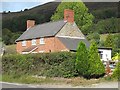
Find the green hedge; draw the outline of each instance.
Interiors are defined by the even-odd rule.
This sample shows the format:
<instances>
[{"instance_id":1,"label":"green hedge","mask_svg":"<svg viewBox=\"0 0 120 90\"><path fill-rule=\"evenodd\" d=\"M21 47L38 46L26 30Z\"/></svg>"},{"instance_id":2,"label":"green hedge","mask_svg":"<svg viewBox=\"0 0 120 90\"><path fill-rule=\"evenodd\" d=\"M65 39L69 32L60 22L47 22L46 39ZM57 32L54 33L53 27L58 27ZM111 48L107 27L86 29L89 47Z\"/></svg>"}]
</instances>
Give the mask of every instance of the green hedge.
<instances>
[{"instance_id":1,"label":"green hedge","mask_svg":"<svg viewBox=\"0 0 120 90\"><path fill-rule=\"evenodd\" d=\"M2 59L3 70L3 74L7 74L9 75L11 74L15 76L16 77L18 77L24 74L37 75L41 75L51 77L72 77L76 75L77 75L74 65L74 62L76 57L76 53L64 52L59 52L57 53L35 54L22 55L18 54L8 55L4 55Z\"/></svg>"}]
</instances>

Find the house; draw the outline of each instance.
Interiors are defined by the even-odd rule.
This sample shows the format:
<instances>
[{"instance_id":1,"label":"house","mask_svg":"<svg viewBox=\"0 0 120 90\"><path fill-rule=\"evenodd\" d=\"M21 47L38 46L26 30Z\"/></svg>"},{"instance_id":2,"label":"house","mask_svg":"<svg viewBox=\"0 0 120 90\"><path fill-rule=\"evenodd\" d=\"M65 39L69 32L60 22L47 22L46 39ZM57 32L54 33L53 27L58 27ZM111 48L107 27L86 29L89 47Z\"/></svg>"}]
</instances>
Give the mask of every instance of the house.
<instances>
[{"instance_id":1,"label":"house","mask_svg":"<svg viewBox=\"0 0 120 90\"><path fill-rule=\"evenodd\" d=\"M105 62L113 60L111 58L111 56L112 48L102 47L98 48L98 49L101 60Z\"/></svg>"},{"instance_id":2,"label":"house","mask_svg":"<svg viewBox=\"0 0 120 90\"><path fill-rule=\"evenodd\" d=\"M76 51L76 49L78 45L79 42L82 41L86 44L87 47L89 47L89 43L86 38L77 26L74 20L74 12L73 10L65 9L64 12L64 20L57 21L53 22L45 23L37 25L35 25L35 21L33 20L27 20L27 29L16 41L17 44L16 47L17 52L21 54L36 53L51 52L68 51Z\"/></svg>"}]
</instances>

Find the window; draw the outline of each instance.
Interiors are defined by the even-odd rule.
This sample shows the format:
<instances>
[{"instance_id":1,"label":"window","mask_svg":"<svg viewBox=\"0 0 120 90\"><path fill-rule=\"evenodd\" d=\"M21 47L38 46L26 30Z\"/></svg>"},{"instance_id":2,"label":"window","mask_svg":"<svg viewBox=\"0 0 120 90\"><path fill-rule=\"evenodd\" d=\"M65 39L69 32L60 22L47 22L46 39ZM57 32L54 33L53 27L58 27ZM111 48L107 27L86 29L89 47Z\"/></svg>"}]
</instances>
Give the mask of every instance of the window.
<instances>
[{"instance_id":1,"label":"window","mask_svg":"<svg viewBox=\"0 0 120 90\"><path fill-rule=\"evenodd\" d=\"M44 39L45 38L40 38L40 44L45 44Z\"/></svg>"},{"instance_id":2,"label":"window","mask_svg":"<svg viewBox=\"0 0 120 90\"><path fill-rule=\"evenodd\" d=\"M32 41L32 45L36 45L36 39L33 39Z\"/></svg>"},{"instance_id":3,"label":"window","mask_svg":"<svg viewBox=\"0 0 120 90\"><path fill-rule=\"evenodd\" d=\"M26 41L22 41L22 46L26 46Z\"/></svg>"},{"instance_id":4,"label":"window","mask_svg":"<svg viewBox=\"0 0 120 90\"><path fill-rule=\"evenodd\" d=\"M100 58L103 59L103 54L100 54Z\"/></svg>"},{"instance_id":5,"label":"window","mask_svg":"<svg viewBox=\"0 0 120 90\"><path fill-rule=\"evenodd\" d=\"M43 51L39 51L39 53L44 53L44 49Z\"/></svg>"}]
</instances>

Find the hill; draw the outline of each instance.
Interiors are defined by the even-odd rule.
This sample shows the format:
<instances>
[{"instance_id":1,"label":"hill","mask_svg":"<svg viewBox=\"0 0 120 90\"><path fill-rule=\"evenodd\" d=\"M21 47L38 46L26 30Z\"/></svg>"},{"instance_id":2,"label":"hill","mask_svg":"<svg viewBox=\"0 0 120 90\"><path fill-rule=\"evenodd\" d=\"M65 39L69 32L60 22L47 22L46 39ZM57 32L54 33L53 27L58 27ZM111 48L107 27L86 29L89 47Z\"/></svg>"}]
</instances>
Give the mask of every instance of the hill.
<instances>
[{"instance_id":1,"label":"hill","mask_svg":"<svg viewBox=\"0 0 120 90\"><path fill-rule=\"evenodd\" d=\"M23 32L26 30L26 21L29 19L34 19L36 22L36 24L40 24L42 23L49 22L51 17L54 13L57 7L60 3L61 2L51 2L41 5L38 6L30 9L25 9L24 11L14 12L3 12L2 15L2 29L3 37L2 37L5 44L12 44L14 43L15 39L17 39L21 34ZM88 8L90 13L91 12L95 17L95 25L89 30L88 31L96 30L97 32L102 30L100 30L96 29L95 28L99 26L100 27L106 30L107 30L105 26L107 24L103 25L103 23L107 23L109 27L110 26L111 26L110 24L118 21L116 21L118 18L118 3L114 2L85 2L85 4ZM101 31L103 31L104 35L106 33L108 32L106 32L104 33L104 30ZM112 19L110 18L115 17ZM102 22L102 27L101 25ZM120 19L119 20L120 22ZM6 43L5 42L6 40Z\"/></svg>"},{"instance_id":2,"label":"hill","mask_svg":"<svg viewBox=\"0 0 120 90\"><path fill-rule=\"evenodd\" d=\"M26 27L26 20L29 19L34 19L36 22L36 24L44 23L45 22L49 22L50 20L50 18L55 11L57 7L60 3L61 2L51 2L41 5L38 6L30 9L26 9L23 11L18 12L14 12L2 13L2 28L7 28L11 30L13 32L25 31ZM90 12L94 15L96 19L95 20L96 22L102 19L114 17L117 17L117 11L118 3L108 2L101 2L103 3L97 2L85 2L85 4L88 8ZM110 15L107 15L108 14Z\"/></svg>"}]
</instances>

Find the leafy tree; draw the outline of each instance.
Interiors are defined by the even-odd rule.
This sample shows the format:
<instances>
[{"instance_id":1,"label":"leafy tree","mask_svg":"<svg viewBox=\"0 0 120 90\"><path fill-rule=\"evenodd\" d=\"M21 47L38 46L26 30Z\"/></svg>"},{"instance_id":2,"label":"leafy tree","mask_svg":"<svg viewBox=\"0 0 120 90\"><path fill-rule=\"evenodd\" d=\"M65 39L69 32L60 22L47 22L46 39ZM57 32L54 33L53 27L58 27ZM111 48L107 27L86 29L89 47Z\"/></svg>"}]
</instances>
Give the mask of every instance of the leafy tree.
<instances>
[{"instance_id":1,"label":"leafy tree","mask_svg":"<svg viewBox=\"0 0 120 90\"><path fill-rule=\"evenodd\" d=\"M103 20L109 18L116 17L117 18L118 16L118 12L117 8L112 7L108 8L110 7L106 8L102 9L104 8L100 9L97 9L90 12L95 16L95 19L96 17L95 22L99 22L97 21Z\"/></svg>"},{"instance_id":2,"label":"leafy tree","mask_svg":"<svg viewBox=\"0 0 120 90\"><path fill-rule=\"evenodd\" d=\"M89 32L88 29L89 28L90 28L93 23L94 16L90 13L89 14L88 9L83 2L63 2L65 1L61 2L62 3L58 5L60 6L58 6L55 13L54 14L51 18L52 21L54 21L58 20L63 19L64 15L63 17L64 13L63 15L64 11L64 9L70 9L74 10L75 16L74 15L75 21L80 29L81 29L84 34L87 34Z\"/></svg>"},{"instance_id":3,"label":"leafy tree","mask_svg":"<svg viewBox=\"0 0 120 90\"><path fill-rule=\"evenodd\" d=\"M114 43L116 48L120 48L120 33L116 34L113 36L114 40Z\"/></svg>"},{"instance_id":4,"label":"leafy tree","mask_svg":"<svg viewBox=\"0 0 120 90\"><path fill-rule=\"evenodd\" d=\"M113 35L109 34L106 39L105 42L105 47L114 47L114 40Z\"/></svg>"},{"instance_id":5,"label":"leafy tree","mask_svg":"<svg viewBox=\"0 0 120 90\"><path fill-rule=\"evenodd\" d=\"M75 66L79 74L83 76L87 76L88 66L88 51L84 43L82 42L80 42L77 49L77 55L76 59Z\"/></svg>"},{"instance_id":6,"label":"leafy tree","mask_svg":"<svg viewBox=\"0 0 120 90\"><path fill-rule=\"evenodd\" d=\"M91 33L87 35L87 39L91 42L95 41L97 44L98 45L100 41L100 35L97 33Z\"/></svg>"},{"instance_id":7,"label":"leafy tree","mask_svg":"<svg viewBox=\"0 0 120 90\"><path fill-rule=\"evenodd\" d=\"M12 31L6 28L5 27L2 31L2 38L3 42L7 45L16 43L15 42L15 40L22 34L20 32L16 33L10 32Z\"/></svg>"},{"instance_id":8,"label":"leafy tree","mask_svg":"<svg viewBox=\"0 0 120 90\"><path fill-rule=\"evenodd\" d=\"M120 60L120 53L116 53L114 56L113 58L112 56L112 60Z\"/></svg>"},{"instance_id":9,"label":"leafy tree","mask_svg":"<svg viewBox=\"0 0 120 90\"><path fill-rule=\"evenodd\" d=\"M6 28L2 30L2 39L4 43L8 45L9 43L10 45L10 39L12 36L12 32L8 29Z\"/></svg>"},{"instance_id":10,"label":"leafy tree","mask_svg":"<svg viewBox=\"0 0 120 90\"><path fill-rule=\"evenodd\" d=\"M89 77L98 77L103 74L105 73L105 68L101 60L100 59L98 52L98 50L97 46L95 42L92 42L91 47L90 45L89 56L89 60L88 64L89 62L89 67L88 71Z\"/></svg>"},{"instance_id":11,"label":"leafy tree","mask_svg":"<svg viewBox=\"0 0 120 90\"><path fill-rule=\"evenodd\" d=\"M120 32L120 24L119 26L120 22L120 19L118 18L108 18L110 19L101 20L96 24L94 24L90 29L89 27L89 31L93 32L97 32L101 34L110 33L116 33Z\"/></svg>"}]
</instances>

